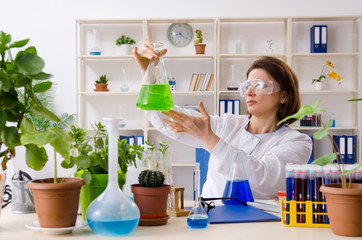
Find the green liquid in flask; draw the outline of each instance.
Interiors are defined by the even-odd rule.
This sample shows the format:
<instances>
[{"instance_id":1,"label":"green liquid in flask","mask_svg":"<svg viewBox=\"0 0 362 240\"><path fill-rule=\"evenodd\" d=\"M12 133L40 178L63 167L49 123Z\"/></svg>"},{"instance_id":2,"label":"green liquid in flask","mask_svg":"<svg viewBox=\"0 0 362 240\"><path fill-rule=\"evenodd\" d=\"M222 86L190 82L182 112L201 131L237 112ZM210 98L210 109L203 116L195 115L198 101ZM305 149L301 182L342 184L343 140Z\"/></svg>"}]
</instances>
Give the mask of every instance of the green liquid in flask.
<instances>
[{"instance_id":1,"label":"green liquid in flask","mask_svg":"<svg viewBox=\"0 0 362 240\"><path fill-rule=\"evenodd\" d=\"M173 103L169 86L169 84L155 84L147 85L143 84L141 87L138 97L136 105L140 110L149 110L164 111L168 111L172 109L173 107Z\"/></svg>"}]
</instances>

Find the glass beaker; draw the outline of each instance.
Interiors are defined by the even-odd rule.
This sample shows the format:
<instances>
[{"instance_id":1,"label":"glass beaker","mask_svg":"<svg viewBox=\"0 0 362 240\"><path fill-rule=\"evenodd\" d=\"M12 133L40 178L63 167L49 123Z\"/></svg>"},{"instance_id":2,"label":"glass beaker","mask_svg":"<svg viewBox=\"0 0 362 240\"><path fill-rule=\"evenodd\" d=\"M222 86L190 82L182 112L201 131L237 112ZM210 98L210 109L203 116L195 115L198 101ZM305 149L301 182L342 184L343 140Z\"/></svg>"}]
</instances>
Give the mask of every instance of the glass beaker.
<instances>
[{"instance_id":1,"label":"glass beaker","mask_svg":"<svg viewBox=\"0 0 362 240\"><path fill-rule=\"evenodd\" d=\"M235 76L235 72L234 65L231 65L231 81L230 79L227 83L227 90L235 91L239 89L239 83L236 81Z\"/></svg>"},{"instance_id":2,"label":"glass beaker","mask_svg":"<svg viewBox=\"0 0 362 240\"><path fill-rule=\"evenodd\" d=\"M223 198L235 198L245 203L254 201L249 182L246 176L242 159L238 159L239 154L240 150L235 150L233 156L234 156L232 164L225 187L223 195ZM223 199L222 202L226 205L241 204L237 200L229 199Z\"/></svg>"},{"instance_id":3,"label":"glass beaker","mask_svg":"<svg viewBox=\"0 0 362 240\"><path fill-rule=\"evenodd\" d=\"M145 73L139 94L137 99L136 106L141 110L169 111L173 108L173 103L170 88L167 79L166 71L164 63L163 56L159 56L158 58L151 60ZM163 43L153 43L155 52L160 52L163 48Z\"/></svg>"},{"instance_id":4,"label":"glass beaker","mask_svg":"<svg viewBox=\"0 0 362 240\"><path fill-rule=\"evenodd\" d=\"M93 29L93 46L90 51L90 55L101 55L101 50L98 45L97 32L97 30L95 29Z\"/></svg>"},{"instance_id":5,"label":"glass beaker","mask_svg":"<svg viewBox=\"0 0 362 240\"><path fill-rule=\"evenodd\" d=\"M200 229L202 229L207 228L209 220L208 221L208 216L201 204L200 187L200 163L196 163L195 168L195 179L194 183L195 183L194 187L195 191L195 203L188 216L187 221L189 228Z\"/></svg>"},{"instance_id":6,"label":"glass beaker","mask_svg":"<svg viewBox=\"0 0 362 240\"><path fill-rule=\"evenodd\" d=\"M126 76L126 70L124 69L122 69L122 81L120 89L122 92L128 92L129 90L129 86L127 85Z\"/></svg>"},{"instance_id":7,"label":"glass beaker","mask_svg":"<svg viewBox=\"0 0 362 240\"><path fill-rule=\"evenodd\" d=\"M130 198L125 195L119 187L118 180L118 146L118 131L119 119L104 118L103 120L106 122L109 139L108 162L108 184L106 190L91 203L87 209L86 218L90 228L97 234L109 236L117 236L126 235L132 232L138 225L140 218L140 212L137 206Z\"/></svg>"}]
</instances>

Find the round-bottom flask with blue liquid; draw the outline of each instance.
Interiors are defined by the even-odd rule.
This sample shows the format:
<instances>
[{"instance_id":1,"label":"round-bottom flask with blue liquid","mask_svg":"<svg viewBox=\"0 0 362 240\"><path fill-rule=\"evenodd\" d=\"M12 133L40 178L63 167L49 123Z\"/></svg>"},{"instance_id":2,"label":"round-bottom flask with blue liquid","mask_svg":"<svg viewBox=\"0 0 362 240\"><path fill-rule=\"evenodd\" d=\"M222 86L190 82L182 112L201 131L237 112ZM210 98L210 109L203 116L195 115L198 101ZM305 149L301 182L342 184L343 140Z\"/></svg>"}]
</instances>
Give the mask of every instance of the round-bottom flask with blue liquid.
<instances>
[{"instance_id":1,"label":"round-bottom flask with blue liquid","mask_svg":"<svg viewBox=\"0 0 362 240\"><path fill-rule=\"evenodd\" d=\"M118 176L117 172L118 166L118 152L117 148L118 144L118 131L119 119L104 119L107 124L107 128L109 139L108 166L108 184L106 190L91 203L87 209L86 218L90 228L97 234L108 236L121 236L130 234L138 225L140 218L140 213L136 204L128 197L123 193L118 184Z\"/></svg>"}]
</instances>

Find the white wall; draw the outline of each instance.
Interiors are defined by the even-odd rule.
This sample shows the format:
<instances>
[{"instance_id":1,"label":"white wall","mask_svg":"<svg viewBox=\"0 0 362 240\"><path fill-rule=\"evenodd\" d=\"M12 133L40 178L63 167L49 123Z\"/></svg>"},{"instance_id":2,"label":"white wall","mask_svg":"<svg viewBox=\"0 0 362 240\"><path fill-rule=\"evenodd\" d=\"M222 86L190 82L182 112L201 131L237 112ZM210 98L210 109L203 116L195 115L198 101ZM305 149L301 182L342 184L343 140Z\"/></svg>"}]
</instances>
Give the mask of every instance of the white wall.
<instances>
[{"instance_id":1,"label":"white wall","mask_svg":"<svg viewBox=\"0 0 362 240\"><path fill-rule=\"evenodd\" d=\"M46 62L45 71L54 75L53 81L57 83L55 95L55 104L57 112L75 113L76 109L75 102L76 97L75 92L75 19L86 19L93 18L97 19L112 18L122 19L143 18L177 18L230 17L243 17L252 16L256 17L273 16L314 16L351 15L362 15L362 1L358 0L301 0L218 0L184 0L180 1L164 0L153 1L145 0L134 0L130 1L120 0L14 0L7 1L1 0L0 30L10 33L15 41L30 37L30 44L36 46L39 54ZM22 168L22 157L19 153L16 160L16 168ZM52 174L47 169L45 172L35 174L38 175L48 176ZM13 175L13 167L10 162L8 176ZM51 170L51 165L46 167Z\"/></svg>"}]
</instances>

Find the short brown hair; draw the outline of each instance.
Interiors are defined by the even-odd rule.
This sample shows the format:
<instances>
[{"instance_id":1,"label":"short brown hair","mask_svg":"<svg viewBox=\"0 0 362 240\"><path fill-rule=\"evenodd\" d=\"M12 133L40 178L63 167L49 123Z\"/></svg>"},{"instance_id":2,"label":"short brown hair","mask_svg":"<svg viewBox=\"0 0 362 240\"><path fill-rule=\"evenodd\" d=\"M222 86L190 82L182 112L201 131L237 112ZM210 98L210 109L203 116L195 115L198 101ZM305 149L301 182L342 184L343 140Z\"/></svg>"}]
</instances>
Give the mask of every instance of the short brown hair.
<instances>
[{"instance_id":1,"label":"short brown hair","mask_svg":"<svg viewBox=\"0 0 362 240\"><path fill-rule=\"evenodd\" d=\"M282 119L295 113L299 110L301 103L299 93L298 80L293 70L283 61L277 58L269 56L262 56L253 62L249 68L247 72L247 78L251 71L255 69L262 69L269 73L275 81L279 83L282 91L285 91L286 97L286 103L280 105L279 112L278 110L277 117L278 121L282 120ZM295 119L289 119L285 124L290 124L297 120Z\"/></svg>"}]
</instances>

